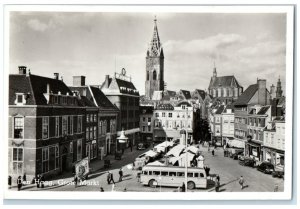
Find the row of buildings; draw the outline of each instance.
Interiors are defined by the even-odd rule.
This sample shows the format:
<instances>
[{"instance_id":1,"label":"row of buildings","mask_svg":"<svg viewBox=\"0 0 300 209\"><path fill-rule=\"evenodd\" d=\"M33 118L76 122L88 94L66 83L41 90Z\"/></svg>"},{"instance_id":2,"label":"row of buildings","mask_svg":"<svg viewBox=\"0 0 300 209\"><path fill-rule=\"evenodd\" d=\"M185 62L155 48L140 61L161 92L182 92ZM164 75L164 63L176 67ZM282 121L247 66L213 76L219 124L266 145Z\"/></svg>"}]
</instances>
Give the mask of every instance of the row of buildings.
<instances>
[{"instance_id":1,"label":"row of buildings","mask_svg":"<svg viewBox=\"0 0 300 209\"><path fill-rule=\"evenodd\" d=\"M44 77L31 74L29 70L24 66L19 66L19 74L9 74L9 130L8 134L9 174L13 177L25 174L30 178L40 174L47 176L55 175L62 172L70 170L75 163L83 158L88 157L90 160L101 159L106 155L133 145L138 138L139 134L139 93L134 86L130 78L127 77L124 68L121 74L116 74L112 77L107 75L104 82L100 85L86 85L84 76L73 76L73 86L68 86L59 78L59 74L55 73L53 78ZM117 137L123 129L128 138L127 144L118 143Z\"/></svg>"},{"instance_id":2,"label":"row of buildings","mask_svg":"<svg viewBox=\"0 0 300 209\"><path fill-rule=\"evenodd\" d=\"M284 164L285 136L285 97L282 95L281 82L278 78L277 89L273 84L270 88L270 92L266 87L266 80L262 79L257 79L257 83L251 85L236 99L231 103L227 104L216 97L209 107L209 119L212 142L220 146L226 146L244 149L244 154L256 160L257 162L268 161L274 164L279 169L283 169Z\"/></svg>"}]
</instances>

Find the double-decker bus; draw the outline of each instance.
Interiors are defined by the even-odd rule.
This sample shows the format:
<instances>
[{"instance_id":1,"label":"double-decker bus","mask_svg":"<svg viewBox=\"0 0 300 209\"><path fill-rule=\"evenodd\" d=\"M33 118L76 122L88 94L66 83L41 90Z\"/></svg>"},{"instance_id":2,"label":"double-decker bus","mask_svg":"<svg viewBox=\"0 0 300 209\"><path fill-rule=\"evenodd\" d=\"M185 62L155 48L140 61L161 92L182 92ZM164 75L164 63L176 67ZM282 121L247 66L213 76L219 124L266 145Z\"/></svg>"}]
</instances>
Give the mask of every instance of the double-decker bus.
<instances>
[{"instance_id":1,"label":"double-decker bus","mask_svg":"<svg viewBox=\"0 0 300 209\"><path fill-rule=\"evenodd\" d=\"M140 180L143 185L149 185L150 187L163 186L177 187L182 186L185 181L186 176L185 175L185 167L169 166L163 166L147 165L143 167ZM191 190L195 188L207 188L207 177L204 169L195 167L188 167L187 172L187 188Z\"/></svg>"}]
</instances>

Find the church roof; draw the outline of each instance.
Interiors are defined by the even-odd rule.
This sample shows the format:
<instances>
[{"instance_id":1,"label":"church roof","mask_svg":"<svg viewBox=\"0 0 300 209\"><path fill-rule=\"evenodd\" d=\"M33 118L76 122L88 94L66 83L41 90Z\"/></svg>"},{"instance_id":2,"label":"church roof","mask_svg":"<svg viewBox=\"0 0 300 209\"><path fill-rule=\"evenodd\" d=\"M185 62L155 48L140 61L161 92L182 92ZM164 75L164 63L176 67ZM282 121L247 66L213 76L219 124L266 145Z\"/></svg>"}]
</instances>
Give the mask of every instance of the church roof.
<instances>
[{"instance_id":1,"label":"church roof","mask_svg":"<svg viewBox=\"0 0 300 209\"><path fill-rule=\"evenodd\" d=\"M254 95L258 89L258 84L253 84L251 85L244 91L240 97L239 96L237 100L234 104L235 106L242 105L247 105L248 103Z\"/></svg>"},{"instance_id":2,"label":"church roof","mask_svg":"<svg viewBox=\"0 0 300 209\"><path fill-rule=\"evenodd\" d=\"M234 76L223 76L219 77L212 77L209 85L209 88L226 87L241 87L240 85Z\"/></svg>"}]
</instances>

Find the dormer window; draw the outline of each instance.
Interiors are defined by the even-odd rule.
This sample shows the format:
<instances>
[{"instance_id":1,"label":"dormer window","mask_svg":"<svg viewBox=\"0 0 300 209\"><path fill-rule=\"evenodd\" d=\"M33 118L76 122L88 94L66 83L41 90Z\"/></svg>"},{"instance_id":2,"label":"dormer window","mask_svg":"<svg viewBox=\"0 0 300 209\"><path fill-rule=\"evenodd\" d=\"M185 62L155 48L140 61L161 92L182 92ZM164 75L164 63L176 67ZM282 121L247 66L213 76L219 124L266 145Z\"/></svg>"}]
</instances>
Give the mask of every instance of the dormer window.
<instances>
[{"instance_id":1,"label":"dormer window","mask_svg":"<svg viewBox=\"0 0 300 209\"><path fill-rule=\"evenodd\" d=\"M16 93L16 97L15 104L18 105L25 105L26 104L25 95L22 93Z\"/></svg>"}]
</instances>

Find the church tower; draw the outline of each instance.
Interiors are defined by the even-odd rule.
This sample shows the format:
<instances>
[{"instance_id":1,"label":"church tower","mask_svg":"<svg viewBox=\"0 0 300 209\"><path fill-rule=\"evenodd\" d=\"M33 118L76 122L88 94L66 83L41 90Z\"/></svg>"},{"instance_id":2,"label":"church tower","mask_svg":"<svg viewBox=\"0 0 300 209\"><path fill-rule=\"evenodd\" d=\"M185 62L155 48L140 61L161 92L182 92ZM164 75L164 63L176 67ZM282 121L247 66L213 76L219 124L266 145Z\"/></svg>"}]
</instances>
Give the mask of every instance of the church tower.
<instances>
[{"instance_id":1,"label":"church tower","mask_svg":"<svg viewBox=\"0 0 300 209\"><path fill-rule=\"evenodd\" d=\"M153 36L148 49L147 51L146 60L146 73L145 90L145 94L146 98L151 99L152 99L153 93L155 91L163 91L164 89L164 56L162 47L160 41L157 26L157 21L155 17L154 22L154 29Z\"/></svg>"},{"instance_id":2,"label":"church tower","mask_svg":"<svg viewBox=\"0 0 300 209\"><path fill-rule=\"evenodd\" d=\"M283 90L282 92L282 90L280 78L279 77L277 84L276 94L276 98L278 98L282 97Z\"/></svg>"}]
</instances>

